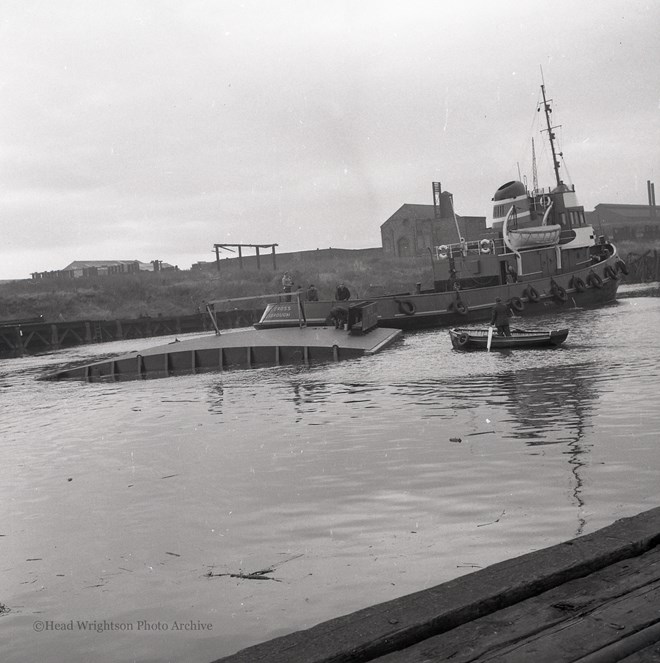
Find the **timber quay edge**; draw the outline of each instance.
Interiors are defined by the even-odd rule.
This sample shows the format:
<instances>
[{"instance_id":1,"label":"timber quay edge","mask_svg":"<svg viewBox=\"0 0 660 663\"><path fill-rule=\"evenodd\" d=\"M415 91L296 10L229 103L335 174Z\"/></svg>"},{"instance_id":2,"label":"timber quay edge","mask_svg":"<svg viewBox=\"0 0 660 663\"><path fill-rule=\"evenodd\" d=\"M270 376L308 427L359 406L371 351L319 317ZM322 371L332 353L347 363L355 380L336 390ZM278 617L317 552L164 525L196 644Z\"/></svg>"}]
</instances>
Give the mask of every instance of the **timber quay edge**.
<instances>
[{"instance_id":1,"label":"timber quay edge","mask_svg":"<svg viewBox=\"0 0 660 663\"><path fill-rule=\"evenodd\" d=\"M66 321L46 322L42 320L7 322L0 321L0 357L16 357L53 351L85 344L99 343L148 337L209 331L214 328L206 313L197 313L185 316L169 316L143 317L131 319ZM224 329L228 329L251 326L260 319L263 310L241 309L216 312L217 323Z\"/></svg>"},{"instance_id":2,"label":"timber quay edge","mask_svg":"<svg viewBox=\"0 0 660 663\"><path fill-rule=\"evenodd\" d=\"M260 644L219 659L213 663L332 663L375 661L379 663L483 662L496 663L603 663L607 662L644 663L660 661L660 507L618 521L598 531L491 566L443 584L361 610Z\"/></svg>"}]
</instances>

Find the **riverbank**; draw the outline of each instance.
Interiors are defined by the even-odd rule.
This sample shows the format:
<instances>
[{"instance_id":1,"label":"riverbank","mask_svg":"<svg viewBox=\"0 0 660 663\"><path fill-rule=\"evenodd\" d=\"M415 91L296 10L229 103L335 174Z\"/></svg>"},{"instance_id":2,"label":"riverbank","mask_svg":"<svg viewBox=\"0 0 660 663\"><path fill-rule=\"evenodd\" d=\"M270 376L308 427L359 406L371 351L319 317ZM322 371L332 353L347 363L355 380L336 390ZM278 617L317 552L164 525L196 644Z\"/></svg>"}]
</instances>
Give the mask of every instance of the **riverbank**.
<instances>
[{"instance_id":1,"label":"riverbank","mask_svg":"<svg viewBox=\"0 0 660 663\"><path fill-rule=\"evenodd\" d=\"M395 258L384 256L380 249L346 250L338 248L278 255L276 270L270 261L262 260L258 270L255 257L243 257L241 266L237 258L221 260L219 268L215 263L208 263L203 268L186 271L180 270L62 279L44 279L36 281L19 281L0 285L0 322L42 316L43 323L67 320L109 320L185 316L204 311L206 301L281 292L281 277L285 270L290 272L296 289L300 285L305 291L311 283L317 287L320 298L331 299L339 282L345 282L354 297L370 297L386 293L414 290L416 282L422 282L432 288L433 276L430 256L411 258Z\"/></svg>"},{"instance_id":2,"label":"riverbank","mask_svg":"<svg viewBox=\"0 0 660 663\"><path fill-rule=\"evenodd\" d=\"M396 258L384 255L379 248L357 250L329 249L282 254L277 256L276 269L271 261L262 259L258 270L256 256L220 260L220 264L208 263L198 269L165 271L63 279L26 280L0 284L0 322L39 317L44 322L80 320L107 320L186 316L203 312L205 301L280 292L283 271L289 271L296 286L306 289L310 284L316 285L321 299L332 298L338 282L345 282L354 297L367 298L389 293L413 291L418 282L425 288L433 288L434 274L430 255L407 258ZM620 253L628 263L630 272L622 283L644 282L660 280L660 260L657 248L627 242L619 247Z\"/></svg>"}]
</instances>

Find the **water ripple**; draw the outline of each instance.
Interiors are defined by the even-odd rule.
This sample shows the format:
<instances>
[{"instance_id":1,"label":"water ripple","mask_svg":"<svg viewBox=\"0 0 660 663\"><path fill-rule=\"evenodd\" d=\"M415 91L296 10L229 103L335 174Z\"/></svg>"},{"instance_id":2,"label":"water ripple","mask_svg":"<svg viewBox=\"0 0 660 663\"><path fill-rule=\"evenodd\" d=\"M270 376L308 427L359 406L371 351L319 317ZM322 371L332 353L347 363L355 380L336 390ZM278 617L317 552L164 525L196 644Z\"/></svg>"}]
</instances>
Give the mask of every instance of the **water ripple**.
<instances>
[{"instance_id":1,"label":"water ripple","mask_svg":"<svg viewBox=\"0 0 660 663\"><path fill-rule=\"evenodd\" d=\"M0 641L10 661L37 660L46 647L56 660L85 661L92 650L99 660L146 660L171 656L206 662L267 637L447 580L471 569L567 539L657 504L660 498L657 476L660 465L660 409L657 404L660 356L652 333L660 324L660 300L641 296L595 311L578 311L534 320L534 327L571 327L566 345L555 351L464 353L453 350L446 330L407 334L402 342L375 357L311 367L283 367L110 384L52 383L35 379L56 367L155 345L152 339L77 348L48 355L0 362L0 498L6 509L1 530L4 589L2 600L13 611L4 616ZM63 651L47 634L36 643L30 626L38 614L53 619L208 619L214 623L214 638L144 636L139 643L129 634L76 634ZM276 571L281 584L205 578L209 569L230 571L262 569L287 559Z\"/></svg>"}]
</instances>

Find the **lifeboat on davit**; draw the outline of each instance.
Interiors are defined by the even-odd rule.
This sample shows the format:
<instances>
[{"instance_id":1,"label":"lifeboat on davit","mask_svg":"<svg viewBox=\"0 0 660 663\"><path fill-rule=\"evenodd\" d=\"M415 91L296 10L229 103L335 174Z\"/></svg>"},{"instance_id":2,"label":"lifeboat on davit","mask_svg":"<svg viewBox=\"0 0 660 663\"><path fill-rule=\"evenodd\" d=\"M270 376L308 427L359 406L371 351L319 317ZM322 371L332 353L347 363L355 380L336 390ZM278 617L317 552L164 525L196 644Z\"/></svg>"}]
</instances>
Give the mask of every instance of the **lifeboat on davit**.
<instances>
[{"instance_id":1,"label":"lifeboat on davit","mask_svg":"<svg viewBox=\"0 0 660 663\"><path fill-rule=\"evenodd\" d=\"M562 227L558 224L549 223L553 202L551 195L538 195L530 194L524 184L518 181L510 181L500 187L494 195L493 218L490 226L501 231L506 245L514 251L551 246L559 243Z\"/></svg>"}]
</instances>

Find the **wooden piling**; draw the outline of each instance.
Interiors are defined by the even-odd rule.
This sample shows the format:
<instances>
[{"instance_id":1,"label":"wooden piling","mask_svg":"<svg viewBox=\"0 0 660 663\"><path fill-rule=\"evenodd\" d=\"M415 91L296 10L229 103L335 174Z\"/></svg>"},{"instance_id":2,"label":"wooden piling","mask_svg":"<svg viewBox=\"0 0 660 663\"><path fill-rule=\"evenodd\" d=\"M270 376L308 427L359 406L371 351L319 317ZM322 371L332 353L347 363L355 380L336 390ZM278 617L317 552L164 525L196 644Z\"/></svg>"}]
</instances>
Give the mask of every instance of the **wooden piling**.
<instances>
[{"instance_id":1,"label":"wooden piling","mask_svg":"<svg viewBox=\"0 0 660 663\"><path fill-rule=\"evenodd\" d=\"M59 345L58 330L57 325L51 323L50 328L51 333L50 342L53 350L59 349Z\"/></svg>"}]
</instances>

